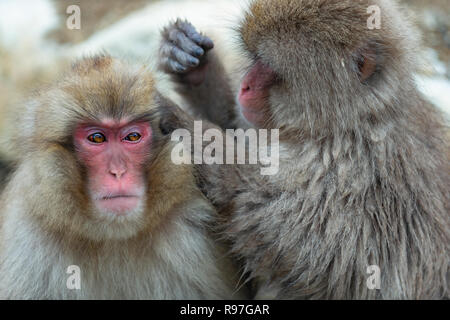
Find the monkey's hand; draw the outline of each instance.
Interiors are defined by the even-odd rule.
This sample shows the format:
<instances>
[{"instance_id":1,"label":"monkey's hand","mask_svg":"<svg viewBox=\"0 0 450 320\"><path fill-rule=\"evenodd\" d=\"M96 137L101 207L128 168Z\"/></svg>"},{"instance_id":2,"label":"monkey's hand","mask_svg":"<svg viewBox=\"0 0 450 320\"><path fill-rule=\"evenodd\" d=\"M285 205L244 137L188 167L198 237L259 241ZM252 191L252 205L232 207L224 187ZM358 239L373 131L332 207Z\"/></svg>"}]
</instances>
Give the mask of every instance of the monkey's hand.
<instances>
[{"instance_id":1,"label":"monkey's hand","mask_svg":"<svg viewBox=\"0 0 450 320\"><path fill-rule=\"evenodd\" d=\"M207 52L214 47L213 41L209 38L198 32L190 22L178 19L163 29L162 34L162 39L160 48L159 67L164 71L177 77L182 82L193 85L199 85L205 81L207 65Z\"/></svg>"}]
</instances>

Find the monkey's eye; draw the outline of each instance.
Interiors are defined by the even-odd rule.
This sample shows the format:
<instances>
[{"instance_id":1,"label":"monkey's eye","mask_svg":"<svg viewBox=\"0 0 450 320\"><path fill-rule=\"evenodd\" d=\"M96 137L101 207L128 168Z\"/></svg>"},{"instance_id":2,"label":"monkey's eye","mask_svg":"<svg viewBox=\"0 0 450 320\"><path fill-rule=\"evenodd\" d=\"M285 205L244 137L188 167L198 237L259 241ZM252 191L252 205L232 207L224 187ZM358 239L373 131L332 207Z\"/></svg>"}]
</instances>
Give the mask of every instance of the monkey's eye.
<instances>
[{"instance_id":1,"label":"monkey's eye","mask_svg":"<svg viewBox=\"0 0 450 320\"><path fill-rule=\"evenodd\" d=\"M139 141L141 139L141 135L138 133L136 132L132 132L134 133L131 133L124 138L124 140L134 142Z\"/></svg>"},{"instance_id":2,"label":"monkey's eye","mask_svg":"<svg viewBox=\"0 0 450 320\"><path fill-rule=\"evenodd\" d=\"M104 142L106 141L106 137L101 133L95 133L93 134L89 135L87 139L92 142L95 143L99 144Z\"/></svg>"}]
</instances>

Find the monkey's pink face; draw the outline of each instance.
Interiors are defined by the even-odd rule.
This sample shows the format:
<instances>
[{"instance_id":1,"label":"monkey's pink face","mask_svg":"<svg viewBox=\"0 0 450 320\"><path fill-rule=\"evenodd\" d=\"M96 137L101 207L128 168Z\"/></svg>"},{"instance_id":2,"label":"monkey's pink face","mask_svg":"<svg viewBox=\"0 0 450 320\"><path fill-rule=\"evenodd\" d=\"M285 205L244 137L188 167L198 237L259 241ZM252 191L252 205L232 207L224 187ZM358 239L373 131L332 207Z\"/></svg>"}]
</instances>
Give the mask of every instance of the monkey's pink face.
<instances>
[{"instance_id":1,"label":"monkey's pink face","mask_svg":"<svg viewBox=\"0 0 450 320\"><path fill-rule=\"evenodd\" d=\"M80 125L76 129L74 135L74 143L80 160L87 169L88 191L93 202L100 214L118 216L124 216L137 212L142 205L145 194L145 181L143 165L151 147L152 133L150 125L146 123L119 123L110 120L95 124Z\"/></svg>"},{"instance_id":2,"label":"monkey's pink face","mask_svg":"<svg viewBox=\"0 0 450 320\"><path fill-rule=\"evenodd\" d=\"M255 65L251 69L245 76L241 83L241 86L238 98L241 108L243 116L252 124L256 126L261 126L267 121L270 116L269 90L276 80L276 74L269 66L265 65L260 61L257 61Z\"/></svg>"}]
</instances>

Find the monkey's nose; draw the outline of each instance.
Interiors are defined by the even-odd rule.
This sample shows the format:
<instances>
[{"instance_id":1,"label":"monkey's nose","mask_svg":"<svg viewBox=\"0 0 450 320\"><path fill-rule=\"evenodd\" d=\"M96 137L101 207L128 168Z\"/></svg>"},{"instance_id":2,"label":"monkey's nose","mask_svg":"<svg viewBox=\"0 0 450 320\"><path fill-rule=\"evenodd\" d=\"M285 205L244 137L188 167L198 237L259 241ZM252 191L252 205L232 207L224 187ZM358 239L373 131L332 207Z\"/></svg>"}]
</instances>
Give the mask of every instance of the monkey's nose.
<instances>
[{"instance_id":1,"label":"monkey's nose","mask_svg":"<svg viewBox=\"0 0 450 320\"><path fill-rule=\"evenodd\" d=\"M242 84L241 89L242 92L244 93L251 90L250 85L246 84Z\"/></svg>"},{"instance_id":2,"label":"monkey's nose","mask_svg":"<svg viewBox=\"0 0 450 320\"><path fill-rule=\"evenodd\" d=\"M111 168L109 171L111 175L112 175L116 178L119 179L125 174L126 170L126 168Z\"/></svg>"}]
</instances>

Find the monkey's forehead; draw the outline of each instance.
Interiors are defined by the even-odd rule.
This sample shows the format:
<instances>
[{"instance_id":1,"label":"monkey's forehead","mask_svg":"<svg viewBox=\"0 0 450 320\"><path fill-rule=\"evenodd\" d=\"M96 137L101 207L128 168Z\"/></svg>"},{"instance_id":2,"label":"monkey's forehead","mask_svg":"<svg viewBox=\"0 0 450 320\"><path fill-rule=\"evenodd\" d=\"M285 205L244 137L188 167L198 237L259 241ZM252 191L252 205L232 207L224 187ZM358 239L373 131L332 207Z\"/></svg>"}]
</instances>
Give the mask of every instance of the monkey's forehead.
<instances>
[{"instance_id":1,"label":"monkey's forehead","mask_svg":"<svg viewBox=\"0 0 450 320\"><path fill-rule=\"evenodd\" d=\"M140 113L151 108L154 102L157 91L153 75L146 66L135 64L131 64L103 55L83 59L75 63L72 68L74 74L70 75L59 85L59 89L67 95L73 103L69 107L78 109L77 111L91 115L105 115L115 118L120 118L122 114L133 113Z\"/></svg>"},{"instance_id":2,"label":"monkey's forehead","mask_svg":"<svg viewBox=\"0 0 450 320\"><path fill-rule=\"evenodd\" d=\"M318 42L323 41L350 45L361 41L369 36L376 36L379 30L368 30L367 23L369 16L368 9L374 5L381 8L381 14L384 14L384 0L363 0L359 1L349 0L255 0L251 2L240 28L242 39L249 50L256 50L256 46L261 39L269 39L274 36L283 39L287 37L293 41L311 39Z\"/></svg>"},{"instance_id":3,"label":"monkey's forehead","mask_svg":"<svg viewBox=\"0 0 450 320\"><path fill-rule=\"evenodd\" d=\"M408 52L414 52L418 42L413 32L414 28L402 12L396 1L392 0L279 0L254 0L250 5L240 25L240 34L241 44L245 52L250 53L249 59L259 58L283 78L290 78L292 84L307 70L309 74L325 72L330 80L346 66L352 66L353 58L369 47L376 47L375 51L383 61L383 68L395 71L396 65L403 65L406 70L415 70L417 64L412 56ZM373 12L379 14L380 23L379 28L369 28ZM347 69L351 73L351 67ZM391 59L385 57L396 57Z\"/></svg>"},{"instance_id":4,"label":"monkey's forehead","mask_svg":"<svg viewBox=\"0 0 450 320\"><path fill-rule=\"evenodd\" d=\"M38 145L40 141L61 141L71 136L71 129L79 122L94 122L100 119L109 118L117 120L128 119L143 121L152 121L158 117L158 95L153 76L144 65L130 65L107 56L87 58L77 61L69 72L52 86L42 91L40 95L29 101L26 106L25 114L22 118L22 127L26 129L19 135L20 141L25 141L29 144L36 140Z\"/></svg>"}]
</instances>

